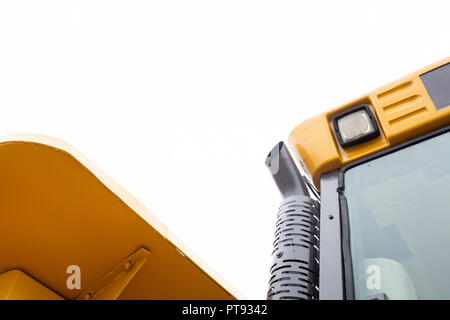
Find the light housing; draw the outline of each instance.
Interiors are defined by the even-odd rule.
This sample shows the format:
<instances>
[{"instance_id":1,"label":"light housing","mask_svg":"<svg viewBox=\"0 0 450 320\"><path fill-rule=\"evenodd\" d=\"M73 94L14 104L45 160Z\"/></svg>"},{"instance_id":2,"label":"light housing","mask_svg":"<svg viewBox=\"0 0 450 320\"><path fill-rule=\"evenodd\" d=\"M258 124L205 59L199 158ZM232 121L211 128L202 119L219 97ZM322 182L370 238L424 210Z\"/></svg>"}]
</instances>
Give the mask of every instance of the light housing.
<instances>
[{"instance_id":1,"label":"light housing","mask_svg":"<svg viewBox=\"0 0 450 320\"><path fill-rule=\"evenodd\" d=\"M368 105L361 105L361 106L354 108L336 116L333 120L333 126L340 145L345 148L359 144L378 137L380 133L374 116Z\"/></svg>"}]
</instances>

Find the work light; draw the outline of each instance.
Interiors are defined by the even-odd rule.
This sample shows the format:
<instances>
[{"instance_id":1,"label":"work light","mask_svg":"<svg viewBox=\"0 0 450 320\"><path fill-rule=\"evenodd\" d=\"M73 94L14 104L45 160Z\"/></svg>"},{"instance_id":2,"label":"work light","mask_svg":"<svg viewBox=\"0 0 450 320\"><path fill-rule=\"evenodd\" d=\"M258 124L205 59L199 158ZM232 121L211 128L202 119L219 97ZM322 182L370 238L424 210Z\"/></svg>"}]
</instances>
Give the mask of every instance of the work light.
<instances>
[{"instance_id":1,"label":"work light","mask_svg":"<svg viewBox=\"0 0 450 320\"><path fill-rule=\"evenodd\" d=\"M376 137L379 135L379 130L375 119L368 105L363 105L345 112L337 116L333 120L333 126L338 140L341 146L344 148L358 144L367 141Z\"/></svg>"}]
</instances>

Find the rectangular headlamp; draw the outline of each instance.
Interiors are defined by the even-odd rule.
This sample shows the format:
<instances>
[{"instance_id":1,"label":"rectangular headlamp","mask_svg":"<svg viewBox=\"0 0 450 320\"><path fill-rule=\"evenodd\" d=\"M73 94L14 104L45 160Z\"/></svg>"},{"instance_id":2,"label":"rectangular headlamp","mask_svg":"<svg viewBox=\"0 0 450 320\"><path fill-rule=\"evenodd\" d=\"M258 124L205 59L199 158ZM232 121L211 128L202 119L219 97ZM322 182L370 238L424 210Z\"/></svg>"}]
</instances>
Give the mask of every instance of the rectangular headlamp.
<instances>
[{"instance_id":1,"label":"rectangular headlamp","mask_svg":"<svg viewBox=\"0 0 450 320\"><path fill-rule=\"evenodd\" d=\"M362 105L347 111L337 116L333 120L333 126L340 145L344 148L356 145L370 140L379 136L379 131L378 126L373 114L368 105Z\"/></svg>"}]
</instances>

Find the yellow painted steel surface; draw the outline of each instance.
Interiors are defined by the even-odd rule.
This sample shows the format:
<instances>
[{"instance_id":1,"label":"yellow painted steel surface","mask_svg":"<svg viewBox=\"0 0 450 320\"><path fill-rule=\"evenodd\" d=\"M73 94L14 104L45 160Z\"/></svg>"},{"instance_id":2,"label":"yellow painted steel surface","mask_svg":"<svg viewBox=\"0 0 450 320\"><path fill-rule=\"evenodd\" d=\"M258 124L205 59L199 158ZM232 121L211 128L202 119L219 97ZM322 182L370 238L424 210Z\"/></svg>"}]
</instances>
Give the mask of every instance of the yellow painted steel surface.
<instances>
[{"instance_id":1,"label":"yellow painted steel surface","mask_svg":"<svg viewBox=\"0 0 450 320\"><path fill-rule=\"evenodd\" d=\"M62 141L48 137L32 135L22 135L0 138L0 277L14 270L19 270L45 286L57 296L67 299L75 299L91 287L98 291L97 297L116 297L120 299L234 299L243 297L212 270L180 241L139 202L71 146ZM81 288L70 289L66 283L69 275L66 271L70 265L79 266L81 273ZM120 263L137 252L141 252L138 261L139 268L128 274L121 271ZM122 268L131 268L126 260ZM112 282L122 276L121 282Z\"/></svg>"},{"instance_id":2,"label":"yellow painted steel surface","mask_svg":"<svg viewBox=\"0 0 450 320\"><path fill-rule=\"evenodd\" d=\"M64 299L43 285L19 270L12 270L0 274L0 300L62 300Z\"/></svg>"},{"instance_id":3,"label":"yellow painted steel surface","mask_svg":"<svg viewBox=\"0 0 450 320\"><path fill-rule=\"evenodd\" d=\"M420 75L450 62L450 57L426 67L341 106L307 120L295 127L289 136L289 146L293 149L306 172L312 179L315 186L319 189L321 174L339 168L348 163L430 132L446 125L450 124L450 108L436 109L421 80ZM380 136L367 142L344 149L338 143L332 124L332 118L346 111L364 104L368 104L374 113L380 128Z\"/></svg>"}]
</instances>

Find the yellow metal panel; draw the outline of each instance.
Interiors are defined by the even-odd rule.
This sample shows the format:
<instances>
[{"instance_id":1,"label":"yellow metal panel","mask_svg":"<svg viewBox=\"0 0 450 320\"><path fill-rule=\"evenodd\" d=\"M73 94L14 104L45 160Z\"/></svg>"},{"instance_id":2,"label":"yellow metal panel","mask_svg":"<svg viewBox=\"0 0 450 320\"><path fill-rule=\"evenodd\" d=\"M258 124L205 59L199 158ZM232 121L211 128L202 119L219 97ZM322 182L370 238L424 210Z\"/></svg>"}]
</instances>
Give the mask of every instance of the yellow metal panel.
<instances>
[{"instance_id":1,"label":"yellow metal panel","mask_svg":"<svg viewBox=\"0 0 450 320\"><path fill-rule=\"evenodd\" d=\"M337 169L348 163L430 132L446 125L450 124L450 108L436 109L421 80L420 75L450 62L450 57L413 73L341 106L307 120L295 127L288 137L289 144L295 151L305 170L312 179L315 186L319 189L320 185L320 177L322 173ZM332 124L332 119L337 115L363 104L368 104L376 116L380 129L380 136L373 140L351 147L344 149L338 144Z\"/></svg>"},{"instance_id":2,"label":"yellow metal panel","mask_svg":"<svg viewBox=\"0 0 450 320\"><path fill-rule=\"evenodd\" d=\"M19 270L12 270L7 272L0 274L0 300L63 300L63 298L29 276Z\"/></svg>"},{"instance_id":3,"label":"yellow metal panel","mask_svg":"<svg viewBox=\"0 0 450 320\"><path fill-rule=\"evenodd\" d=\"M138 201L71 146L54 138L31 135L22 135L0 138L0 230L0 270L20 269L47 286L64 298L75 299L85 290L93 286L124 259L141 247L151 252L147 262L143 264L121 293L118 299L234 299L243 297L170 233L168 229ZM71 265L78 265L81 271L81 289L69 289L66 284L67 277L66 268Z\"/></svg>"}]
</instances>

